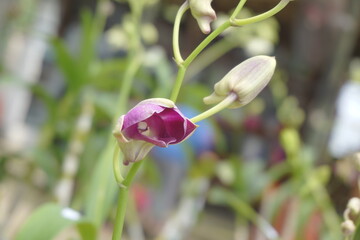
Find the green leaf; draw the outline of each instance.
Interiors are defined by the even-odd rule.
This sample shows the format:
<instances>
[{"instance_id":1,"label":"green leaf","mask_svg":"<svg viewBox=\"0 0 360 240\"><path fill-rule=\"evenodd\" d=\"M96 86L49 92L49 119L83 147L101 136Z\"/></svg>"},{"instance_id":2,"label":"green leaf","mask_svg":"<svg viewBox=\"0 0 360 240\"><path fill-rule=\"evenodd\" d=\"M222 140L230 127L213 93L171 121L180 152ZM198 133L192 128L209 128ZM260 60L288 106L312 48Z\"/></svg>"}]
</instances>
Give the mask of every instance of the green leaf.
<instances>
[{"instance_id":1,"label":"green leaf","mask_svg":"<svg viewBox=\"0 0 360 240\"><path fill-rule=\"evenodd\" d=\"M118 189L113 173L111 161L112 160L113 148L116 142L112 141L105 148L101 154L98 161L95 166L94 171L89 181L89 186L86 199L85 213L86 217L96 224L98 226L100 226L108 215L114 201L116 197L116 193ZM110 144L113 142L114 144Z\"/></svg>"},{"instance_id":2,"label":"green leaf","mask_svg":"<svg viewBox=\"0 0 360 240\"><path fill-rule=\"evenodd\" d=\"M97 230L95 226L92 222L83 219L79 219L68 217L64 213L64 208L61 206L54 203L48 203L41 206L33 212L33 213L26 221L16 235L15 240L26 240L30 239L43 240L50 240L52 239L63 230L67 228L72 226L76 226L82 240L95 240L97 235Z\"/></svg>"},{"instance_id":3,"label":"green leaf","mask_svg":"<svg viewBox=\"0 0 360 240\"><path fill-rule=\"evenodd\" d=\"M90 222L82 221L77 224L77 228L79 233L81 236L83 240L95 240L97 235L97 230L94 224Z\"/></svg>"},{"instance_id":4,"label":"green leaf","mask_svg":"<svg viewBox=\"0 0 360 240\"><path fill-rule=\"evenodd\" d=\"M15 238L17 240L27 240L31 239L42 240L48 240L52 239L62 230L70 226L74 223L74 220L68 219L63 217L62 213L62 207L56 204L50 203L44 205L40 207L27 219L25 223L17 234Z\"/></svg>"},{"instance_id":5,"label":"green leaf","mask_svg":"<svg viewBox=\"0 0 360 240\"><path fill-rule=\"evenodd\" d=\"M60 175L61 168L59 163L56 159L55 152L54 154L54 149L51 147L45 148L41 148L39 147L34 149L32 153L33 158L38 167L42 169L46 174L48 179L47 184L51 187L55 185Z\"/></svg>"},{"instance_id":6,"label":"green leaf","mask_svg":"<svg viewBox=\"0 0 360 240\"><path fill-rule=\"evenodd\" d=\"M81 86L82 80L81 76L81 71L83 71L83 69L79 69L78 63L77 62L70 53L69 50L61 39L56 38L51 41L55 54L57 63L62 72L63 73L69 87L69 90L76 90Z\"/></svg>"},{"instance_id":7,"label":"green leaf","mask_svg":"<svg viewBox=\"0 0 360 240\"><path fill-rule=\"evenodd\" d=\"M33 94L39 98L45 104L46 108L49 113L50 117L54 117L55 116L56 104L57 104L55 98L50 95L44 87L39 84L38 84L29 85L29 86Z\"/></svg>"}]
</instances>

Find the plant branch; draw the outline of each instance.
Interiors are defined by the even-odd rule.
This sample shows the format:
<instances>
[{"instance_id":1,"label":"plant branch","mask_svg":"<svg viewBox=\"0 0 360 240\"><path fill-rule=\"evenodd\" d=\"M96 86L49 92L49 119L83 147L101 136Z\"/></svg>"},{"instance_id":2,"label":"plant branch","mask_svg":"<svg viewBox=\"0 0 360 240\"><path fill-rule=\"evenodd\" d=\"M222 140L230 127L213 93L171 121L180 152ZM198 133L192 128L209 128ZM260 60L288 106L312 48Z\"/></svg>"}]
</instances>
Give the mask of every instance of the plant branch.
<instances>
[{"instance_id":1,"label":"plant branch","mask_svg":"<svg viewBox=\"0 0 360 240\"><path fill-rule=\"evenodd\" d=\"M238 96L234 93L230 93L226 98L219 103L213 107L202 113L190 119L193 123L195 123L207 118L215 114L231 105L237 98Z\"/></svg>"},{"instance_id":2,"label":"plant branch","mask_svg":"<svg viewBox=\"0 0 360 240\"><path fill-rule=\"evenodd\" d=\"M184 61L181 55L179 43L179 37L180 25L182 17L184 14L189 8L189 6L188 1L185 1L181 6L178 11L175 19L173 31L173 40L172 40L174 56L175 60L178 65L182 63Z\"/></svg>"},{"instance_id":3,"label":"plant branch","mask_svg":"<svg viewBox=\"0 0 360 240\"><path fill-rule=\"evenodd\" d=\"M241 26L249 24L258 22L264 20L273 16L279 12L284 8L288 5L287 4L292 0L281 0L275 7L270 10L266 12L250 18L242 19L230 18L231 25L234 26Z\"/></svg>"}]
</instances>

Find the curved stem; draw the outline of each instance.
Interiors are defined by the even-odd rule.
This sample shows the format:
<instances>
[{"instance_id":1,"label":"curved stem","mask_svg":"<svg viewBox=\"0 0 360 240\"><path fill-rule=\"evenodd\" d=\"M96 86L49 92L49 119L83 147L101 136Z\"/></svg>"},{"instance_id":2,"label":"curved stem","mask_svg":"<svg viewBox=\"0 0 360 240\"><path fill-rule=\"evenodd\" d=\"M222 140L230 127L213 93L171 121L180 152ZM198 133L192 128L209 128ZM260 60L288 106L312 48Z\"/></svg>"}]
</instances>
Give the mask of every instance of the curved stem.
<instances>
[{"instance_id":1,"label":"curved stem","mask_svg":"<svg viewBox=\"0 0 360 240\"><path fill-rule=\"evenodd\" d=\"M232 14L230 18L232 19L235 18L242 9L247 0L241 0Z\"/></svg>"},{"instance_id":2,"label":"curved stem","mask_svg":"<svg viewBox=\"0 0 360 240\"><path fill-rule=\"evenodd\" d=\"M182 4L177 13L174 24L173 33L173 38L172 42L173 46L174 58L176 62L178 65L182 63L184 61L181 55L179 43L179 35L181 19L184 14L189 8L188 0Z\"/></svg>"},{"instance_id":3,"label":"curved stem","mask_svg":"<svg viewBox=\"0 0 360 240\"><path fill-rule=\"evenodd\" d=\"M190 119L193 123L195 123L207 118L226 108L232 104L237 98L238 97L235 93L231 93L222 101L213 107L202 113Z\"/></svg>"},{"instance_id":4,"label":"curved stem","mask_svg":"<svg viewBox=\"0 0 360 240\"><path fill-rule=\"evenodd\" d=\"M187 68L193 61L202 51L206 47L219 35L224 31L231 26L241 26L261 21L266 19L274 15L283 9L291 0L282 0L272 9L264 13L250 18L244 19L236 19L235 17L237 13L241 10L246 1L247 0L241 0L230 19L225 22L204 39L192 52L185 60L182 59L179 48L178 37L179 28L181 17L188 8L187 4L183 4L179 10L175 21L173 43L175 59L178 65L179 65L179 69L174 87L171 96L171 100L175 102L181 87Z\"/></svg>"},{"instance_id":5,"label":"curved stem","mask_svg":"<svg viewBox=\"0 0 360 240\"><path fill-rule=\"evenodd\" d=\"M195 49L186 59L186 60L179 64L179 68L177 76L174 87L173 88L170 99L175 102L179 93L187 68L190 64L200 53L210 42L225 30L229 27L231 26L230 21L228 20L219 27L216 29L198 45Z\"/></svg>"},{"instance_id":6,"label":"curved stem","mask_svg":"<svg viewBox=\"0 0 360 240\"><path fill-rule=\"evenodd\" d=\"M232 17L230 20L232 26L241 26L257 22L264 20L274 15L283 9L290 1L291 0L281 0L275 7L270 10L266 12L253 17L248 18L244 19L237 19Z\"/></svg>"},{"instance_id":7,"label":"curved stem","mask_svg":"<svg viewBox=\"0 0 360 240\"><path fill-rule=\"evenodd\" d=\"M124 179L121 174L121 171L119 157L119 152L120 150L118 146L116 144L114 148L113 159L113 169L115 178L118 184L121 185L124 180Z\"/></svg>"}]
</instances>

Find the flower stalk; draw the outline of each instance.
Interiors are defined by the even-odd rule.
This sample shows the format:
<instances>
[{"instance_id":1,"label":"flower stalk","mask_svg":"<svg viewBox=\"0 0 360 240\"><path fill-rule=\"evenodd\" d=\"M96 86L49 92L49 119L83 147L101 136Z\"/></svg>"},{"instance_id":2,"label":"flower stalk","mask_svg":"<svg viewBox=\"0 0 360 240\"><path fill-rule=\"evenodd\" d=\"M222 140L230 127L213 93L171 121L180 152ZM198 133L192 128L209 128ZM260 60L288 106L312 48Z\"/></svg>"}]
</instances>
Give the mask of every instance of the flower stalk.
<instances>
[{"instance_id":1,"label":"flower stalk","mask_svg":"<svg viewBox=\"0 0 360 240\"><path fill-rule=\"evenodd\" d=\"M184 3L179 10L175 20L174 26L173 37L173 44L174 56L175 60L179 67L178 73L176 79L171 95L170 99L175 102L176 102L178 95L188 67L194 60L212 41L229 27L236 27L258 22L266 19L273 16L287 6L287 4L292 0L281 0L275 7L270 10L266 12L253 17L248 18L244 19L237 19L236 17L243 7L247 0L241 0L234 11L230 18L220 26L212 32L196 47L188 57L184 61L181 55L179 45L179 34L180 22L183 15L189 7L188 3Z\"/></svg>"},{"instance_id":2,"label":"flower stalk","mask_svg":"<svg viewBox=\"0 0 360 240\"><path fill-rule=\"evenodd\" d=\"M170 99L175 102L176 102L182 84L188 67L197 56L219 35L229 27L231 26L230 21L226 21L225 23L220 26L216 29L203 40L187 58L183 61L180 63L179 68L174 86L171 95ZM178 46L173 45L173 48L177 48L178 50Z\"/></svg>"},{"instance_id":3,"label":"flower stalk","mask_svg":"<svg viewBox=\"0 0 360 240\"><path fill-rule=\"evenodd\" d=\"M236 15L233 14L230 19L231 25L234 26L243 26L248 24L255 23L261 21L262 21L273 16L279 12L284 8L285 8L290 1L293 1L291 0L281 0L275 7L268 11L264 13L257 15L256 16L244 19L235 19Z\"/></svg>"},{"instance_id":4,"label":"flower stalk","mask_svg":"<svg viewBox=\"0 0 360 240\"><path fill-rule=\"evenodd\" d=\"M115 146L114 148L113 161L113 168L115 179L118 184L120 187L123 186L122 183L124 180L124 179L121 173L121 165L119 159L119 155L120 151L119 147Z\"/></svg>"},{"instance_id":5,"label":"flower stalk","mask_svg":"<svg viewBox=\"0 0 360 240\"><path fill-rule=\"evenodd\" d=\"M193 123L195 123L205 119L211 116L228 107L234 103L237 99L238 98L237 94L233 93L230 93L226 98L213 107L202 113L190 119Z\"/></svg>"},{"instance_id":6,"label":"flower stalk","mask_svg":"<svg viewBox=\"0 0 360 240\"><path fill-rule=\"evenodd\" d=\"M132 165L125 179L122 183L122 187L120 187L117 208L116 216L115 220L113 233L112 240L121 240L123 229L123 228L125 217L129 195L129 188L137 172L141 166L143 161L138 161Z\"/></svg>"},{"instance_id":7,"label":"flower stalk","mask_svg":"<svg viewBox=\"0 0 360 240\"><path fill-rule=\"evenodd\" d=\"M236 17L243 8L243 7L247 1L248 0L240 0L239 4L237 6L231 16L230 19L232 19L236 18Z\"/></svg>"},{"instance_id":8,"label":"flower stalk","mask_svg":"<svg viewBox=\"0 0 360 240\"><path fill-rule=\"evenodd\" d=\"M179 35L181 19L184 14L189 8L189 6L188 1L185 1L181 6L178 11L175 19L173 33L173 46L174 58L177 64L179 65L184 61L181 55L179 41Z\"/></svg>"},{"instance_id":9,"label":"flower stalk","mask_svg":"<svg viewBox=\"0 0 360 240\"><path fill-rule=\"evenodd\" d=\"M143 159L153 146L165 147L171 144L176 144L186 139L197 127L194 123L211 116L228 107L236 107L244 105L253 99L266 85L271 77L274 64L264 65L260 60L254 62L262 67L254 72L248 68L242 69L233 73L220 83L212 95L206 98L208 103L217 104L213 107L191 119L184 117L178 110L175 105L183 81L188 67L201 52L218 36L231 26L240 26L263 20L275 14L287 5L290 0L283 0L271 10L257 16L245 19L235 19L247 0L241 0L230 18L206 37L192 52L184 61L182 57L179 44L179 36L181 20L186 11L190 8L202 31L206 33L210 32L210 22L217 17L211 6L211 0L204 0L201 4L187 0L179 9L175 18L172 43L175 62L178 66L178 73L169 99L151 99L141 102L118 120L114 133L120 148L124 155L124 165L131 163L131 168L124 179L121 174L121 165L118 158L119 148L114 151L113 160L114 173L116 181L120 185L118 203L112 240L121 240L130 185L142 163ZM132 79L140 66L140 61L134 56L135 67L129 66L127 78ZM124 96L128 96L132 81L128 80L124 88ZM120 102L126 102L127 99L120 99ZM249 83L248 79L253 80Z\"/></svg>"}]
</instances>

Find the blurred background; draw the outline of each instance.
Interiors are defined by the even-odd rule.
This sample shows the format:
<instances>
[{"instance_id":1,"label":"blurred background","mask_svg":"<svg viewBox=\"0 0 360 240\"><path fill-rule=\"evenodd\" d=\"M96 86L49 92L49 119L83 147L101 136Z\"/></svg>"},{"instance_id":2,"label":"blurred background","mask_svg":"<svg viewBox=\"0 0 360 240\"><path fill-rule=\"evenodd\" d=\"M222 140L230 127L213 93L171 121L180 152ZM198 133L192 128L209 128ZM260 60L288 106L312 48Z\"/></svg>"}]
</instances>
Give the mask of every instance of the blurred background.
<instances>
[{"instance_id":1,"label":"blurred background","mask_svg":"<svg viewBox=\"0 0 360 240\"><path fill-rule=\"evenodd\" d=\"M296 0L275 16L258 23L230 29L217 38L189 67L177 104L187 117L192 117L207 109L201 100L212 92L214 84L241 61L256 55L277 56L277 70L269 85L254 101L240 109L226 110L202 122L193 136L183 143L165 149L154 148L133 184L126 218L124 239L209 240L258 240L275 239L292 240L343 239L341 224L349 198L359 197L360 139L360 0ZM115 215L117 190L111 168L114 139L110 136L114 120L142 99L153 97L169 97L178 68L172 58L172 28L177 9L184 2L176 0L113 1L103 0L1 0L0 5L0 240L17 239L110 239ZM180 44L183 56L187 56L207 36L201 33L195 20L188 11L181 23ZM245 18L267 11L277 4L278 0L249 0L239 16ZM218 15L212 29L228 18L238 1L214 1L212 5ZM124 78L133 80L131 86L122 85ZM129 99L122 91L130 86Z\"/></svg>"}]
</instances>

